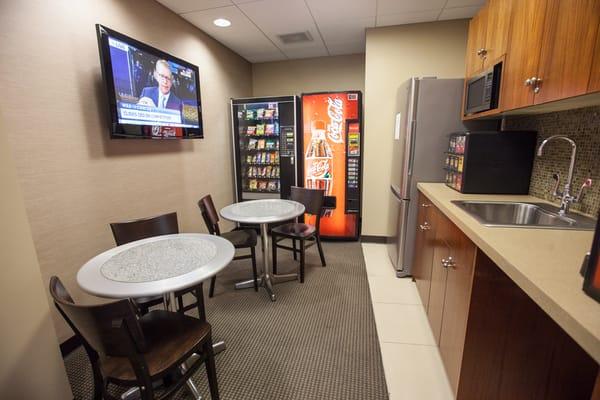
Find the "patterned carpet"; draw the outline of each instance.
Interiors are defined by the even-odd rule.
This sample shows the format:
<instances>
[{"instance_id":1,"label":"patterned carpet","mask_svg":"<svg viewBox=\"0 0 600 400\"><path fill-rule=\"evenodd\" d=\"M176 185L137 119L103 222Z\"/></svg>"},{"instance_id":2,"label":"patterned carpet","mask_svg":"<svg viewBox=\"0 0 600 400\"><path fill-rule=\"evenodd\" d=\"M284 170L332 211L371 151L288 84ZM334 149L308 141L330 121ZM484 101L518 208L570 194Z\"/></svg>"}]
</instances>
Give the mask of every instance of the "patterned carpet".
<instances>
[{"instance_id":1,"label":"patterned carpet","mask_svg":"<svg viewBox=\"0 0 600 400\"><path fill-rule=\"evenodd\" d=\"M275 285L276 302L271 302L262 288L257 293L250 289L234 291L232 283L251 277L250 260L235 261L218 276L215 297L206 300L207 318L213 328L213 339L226 341L227 349L216 356L220 393L223 400L328 400L387 400L388 396L361 246L354 243L323 243L328 267L321 267L315 246L307 251L305 284L293 281ZM92 376L86 355L81 348L66 357L65 362L75 398L83 400L91 398ZM289 252L279 250L279 273L292 272L297 267ZM194 377L204 399L209 399L205 372L203 366ZM187 389L181 389L175 399L191 399Z\"/></svg>"}]
</instances>

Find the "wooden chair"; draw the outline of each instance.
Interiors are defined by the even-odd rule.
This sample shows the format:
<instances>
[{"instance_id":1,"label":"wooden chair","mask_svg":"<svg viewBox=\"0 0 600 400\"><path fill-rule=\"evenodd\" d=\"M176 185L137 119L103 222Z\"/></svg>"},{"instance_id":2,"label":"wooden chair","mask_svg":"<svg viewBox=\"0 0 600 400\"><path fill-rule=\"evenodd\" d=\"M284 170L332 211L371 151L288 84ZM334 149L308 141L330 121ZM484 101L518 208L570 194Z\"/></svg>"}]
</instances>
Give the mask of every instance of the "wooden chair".
<instances>
[{"instance_id":1,"label":"wooden chair","mask_svg":"<svg viewBox=\"0 0 600 400\"><path fill-rule=\"evenodd\" d=\"M250 248L250 255L243 255L237 256L232 260L238 260L251 258L252 264L253 276L254 284L254 290L258 291L257 271L256 262L256 256L255 247L257 243L257 235L255 230L251 229L244 229L238 228L228 232L221 233L218 223L219 217L210 195L206 195L197 202L208 230L210 234L218 235L228 240L233 244L235 249L241 249ZM209 292L209 297L213 297L214 293L214 288L217 276L213 276L211 280Z\"/></svg>"},{"instance_id":2,"label":"wooden chair","mask_svg":"<svg viewBox=\"0 0 600 400\"><path fill-rule=\"evenodd\" d=\"M315 216L316 220L314 226L309 224L294 222L281 225L275 227L271 229L272 242L273 273L277 274L277 249L280 248L292 251L296 260L296 253L300 253L300 282L304 283L305 253L306 249L316 244L317 245L322 266L326 266L325 259L321 244L319 232L321 215L323 208L324 194L323 190L301 188L299 187L291 187L291 194L290 199L299 202L305 206L306 213ZM293 247L282 245L277 243L287 238L292 239ZM300 241L300 249L296 249L296 240ZM309 245L304 244L307 241L312 241Z\"/></svg>"},{"instance_id":3,"label":"wooden chair","mask_svg":"<svg viewBox=\"0 0 600 400\"><path fill-rule=\"evenodd\" d=\"M109 393L109 384L130 387L139 387L141 400L166 399L174 395L198 369L205 362L211 396L213 400L219 400L218 385L211 336L211 327L205 320L163 310L153 310L138 319L135 307L129 298L106 304L92 305L79 305L75 303L57 276L50 278L50 293L59 312L83 344L92 365L94 384L94 400L117 399ZM168 376L178 376L161 396L155 397L154 387L156 382ZM196 295L202 297L202 288L198 285ZM189 360L192 354L198 354L198 359Z\"/></svg>"},{"instance_id":4,"label":"wooden chair","mask_svg":"<svg viewBox=\"0 0 600 400\"><path fill-rule=\"evenodd\" d=\"M110 226L117 246L125 244L134 241L156 236L179 233L177 216L176 211L158 216L122 222L111 223ZM147 297L134 299L141 313L146 314L150 307L163 303L163 298L160 296ZM196 302L184 306L183 299L183 295L187 293L194 293L194 289L190 288L175 292L178 304L178 311L183 313L193 308L199 304ZM200 307L197 308L201 312Z\"/></svg>"}]
</instances>

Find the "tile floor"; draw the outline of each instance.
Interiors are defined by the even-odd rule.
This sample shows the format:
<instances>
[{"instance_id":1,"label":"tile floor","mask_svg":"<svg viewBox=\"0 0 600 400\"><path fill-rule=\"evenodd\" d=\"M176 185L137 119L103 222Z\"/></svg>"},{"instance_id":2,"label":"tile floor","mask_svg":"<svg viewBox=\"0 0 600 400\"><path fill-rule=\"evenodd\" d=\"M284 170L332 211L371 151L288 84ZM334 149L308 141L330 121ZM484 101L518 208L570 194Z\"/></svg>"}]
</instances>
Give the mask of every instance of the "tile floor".
<instances>
[{"instance_id":1,"label":"tile floor","mask_svg":"<svg viewBox=\"0 0 600 400\"><path fill-rule=\"evenodd\" d=\"M418 399L423 400L452 400L454 397L446 376L440 357L415 285L410 278L398 279L388 256L386 246L382 244L362 243L375 317L390 400Z\"/></svg>"}]
</instances>

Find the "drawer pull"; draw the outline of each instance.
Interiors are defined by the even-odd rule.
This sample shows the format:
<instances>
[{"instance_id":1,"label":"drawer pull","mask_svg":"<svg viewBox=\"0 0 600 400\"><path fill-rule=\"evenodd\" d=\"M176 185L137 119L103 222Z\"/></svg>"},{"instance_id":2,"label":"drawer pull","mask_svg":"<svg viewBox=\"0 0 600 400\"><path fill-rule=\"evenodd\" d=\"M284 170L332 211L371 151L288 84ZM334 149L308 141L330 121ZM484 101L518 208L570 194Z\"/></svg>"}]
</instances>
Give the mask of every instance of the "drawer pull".
<instances>
[{"instance_id":1,"label":"drawer pull","mask_svg":"<svg viewBox=\"0 0 600 400\"><path fill-rule=\"evenodd\" d=\"M423 203L422 202L421 207L426 208L430 207L431 205L432 204Z\"/></svg>"},{"instance_id":2,"label":"drawer pull","mask_svg":"<svg viewBox=\"0 0 600 400\"><path fill-rule=\"evenodd\" d=\"M422 231L426 231L431 229L431 226L426 222L423 223L425 224L420 224L419 227Z\"/></svg>"}]
</instances>

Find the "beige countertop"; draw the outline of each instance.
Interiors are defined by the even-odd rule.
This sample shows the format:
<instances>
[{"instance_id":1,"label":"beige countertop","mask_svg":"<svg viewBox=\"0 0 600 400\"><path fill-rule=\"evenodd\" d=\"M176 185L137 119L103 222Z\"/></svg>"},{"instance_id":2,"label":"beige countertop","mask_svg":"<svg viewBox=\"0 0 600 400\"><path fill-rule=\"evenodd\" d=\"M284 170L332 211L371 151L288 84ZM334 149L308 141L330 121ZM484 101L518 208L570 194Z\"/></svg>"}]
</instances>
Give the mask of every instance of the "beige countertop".
<instances>
[{"instance_id":1,"label":"beige countertop","mask_svg":"<svg viewBox=\"0 0 600 400\"><path fill-rule=\"evenodd\" d=\"M589 354L600 364L600 304L582 292L583 278L578 274L585 253L590 251L593 237L593 231L515 228L486 227L456 205L452 204L452 200L516 201L545 202L532 196L499 195L465 195L451 189L441 183L418 183L418 189L425 195L484 252L522 289Z\"/></svg>"}]
</instances>

